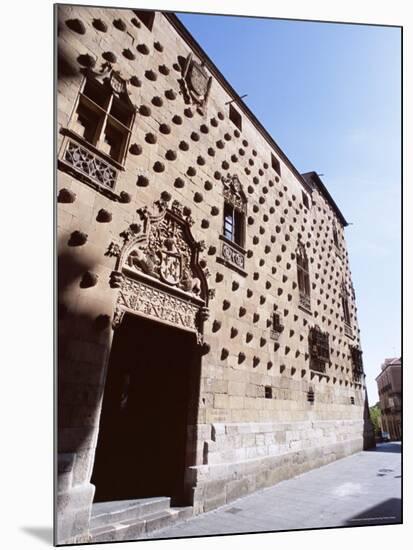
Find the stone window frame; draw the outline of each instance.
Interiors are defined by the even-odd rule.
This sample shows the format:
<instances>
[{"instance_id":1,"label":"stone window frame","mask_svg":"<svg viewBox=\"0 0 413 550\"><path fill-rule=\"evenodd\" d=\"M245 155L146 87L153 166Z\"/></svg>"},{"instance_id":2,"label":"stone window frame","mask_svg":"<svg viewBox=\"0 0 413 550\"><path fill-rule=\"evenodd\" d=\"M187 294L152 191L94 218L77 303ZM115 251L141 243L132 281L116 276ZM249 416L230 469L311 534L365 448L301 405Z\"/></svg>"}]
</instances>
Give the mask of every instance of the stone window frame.
<instances>
[{"instance_id":1,"label":"stone window frame","mask_svg":"<svg viewBox=\"0 0 413 550\"><path fill-rule=\"evenodd\" d=\"M278 341L281 334L284 330L284 326L281 321L281 317L280 313L277 313L276 308L274 305L274 310L271 316L270 334L270 338L274 340Z\"/></svg>"},{"instance_id":2,"label":"stone window frame","mask_svg":"<svg viewBox=\"0 0 413 550\"><path fill-rule=\"evenodd\" d=\"M336 255L337 255L340 259L342 255L341 253L339 236L336 223L334 221L332 227L333 242Z\"/></svg>"},{"instance_id":3,"label":"stone window frame","mask_svg":"<svg viewBox=\"0 0 413 550\"><path fill-rule=\"evenodd\" d=\"M299 308L309 313L312 313L311 306L311 290L309 268L309 262L305 247L303 243L299 240L296 251L297 275L297 283L299 295Z\"/></svg>"},{"instance_id":4,"label":"stone window frame","mask_svg":"<svg viewBox=\"0 0 413 550\"><path fill-rule=\"evenodd\" d=\"M308 335L309 348L310 370L317 372L319 374L326 374L326 364L330 364L330 357L329 336L329 332L323 332L318 325L315 325L309 328L309 337Z\"/></svg>"},{"instance_id":5,"label":"stone window frame","mask_svg":"<svg viewBox=\"0 0 413 550\"><path fill-rule=\"evenodd\" d=\"M223 228L222 233L225 239L238 246L244 249L245 241L245 213L239 209L231 202L227 200L224 200Z\"/></svg>"},{"instance_id":6,"label":"stone window frame","mask_svg":"<svg viewBox=\"0 0 413 550\"><path fill-rule=\"evenodd\" d=\"M129 144L136 112L131 103L123 98L124 92L118 93L111 85L106 82L101 82L90 74L85 76L81 85L71 120L69 123L69 128L76 128L76 117L79 118L79 110L81 107L86 110L87 114L93 113L98 119L92 139L88 139L84 135L80 137L89 144L93 146L118 164L123 166L126 158L128 144ZM123 141L117 154L113 154L109 152L102 151L102 147L108 127L111 131L114 127L118 134L122 135ZM92 97L92 92L102 92L102 98ZM101 105L96 101L97 99L102 100ZM85 132L89 130L85 127ZM121 117L125 117L122 121Z\"/></svg>"},{"instance_id":7,"label":"stone window frame","mask_svg":"<svg viewBox=\"0 0 413 550\"><path fill-rule=\"evenodd\" d=\"M221 256L216 257L218 262L236 271L246 278L245 264L246 250L245 251L246 233L247 205L247 198L237 175L229 175L222 177L223 189L223 199L222 232L218 237L222 241L221 250Z\"/></svg>"},{"instance_id":8,"label":"stone window frame","mask_svg":"<svg viewBox=\"0 0 413 550\"><path fill-rule=\"evenodd\" d=\"M349 338L353 338L352 324L351 314L349 304L349 293L345 283L343 279L341 286L341 296L340 294L342 306L344 319L344 332Z\"/></svg>"},{"instance_id":9,"label":"stone window frame","mask_svg":"<svg viewBox=\"0 0 413 550\"><path fill-rule=\"evenodd\" d=\"M362 350L357 346L350 346L350 350L352 363L352 370L353 380L360 382L364 374L364 370L362 356Z\"/></svg>"},{"instance_id":10,"label":"stone window frame","mask_svg":"<svg viewBox=\"0 0 413 550\"><path fill-rule=\"evenodd\" d=\"M85 72L75 101L70 119L67 127L59 130L65 137L62 143L61 153L59 155L59 167L112 198L118 200L118 196L114 193L119 172L124 170L127 154L136 117L136 106L131 102L125 80L108 63L103 65L100 74L89 69ZM111 155L110 143L104 143L108 129L123 136L123 140L118 150ZM87 122L89 116L92 120L89 126L80 131L82 125L79 121L79 112ZM113 142L118 141L115 136Z\"/></svg>"}]
</instances>

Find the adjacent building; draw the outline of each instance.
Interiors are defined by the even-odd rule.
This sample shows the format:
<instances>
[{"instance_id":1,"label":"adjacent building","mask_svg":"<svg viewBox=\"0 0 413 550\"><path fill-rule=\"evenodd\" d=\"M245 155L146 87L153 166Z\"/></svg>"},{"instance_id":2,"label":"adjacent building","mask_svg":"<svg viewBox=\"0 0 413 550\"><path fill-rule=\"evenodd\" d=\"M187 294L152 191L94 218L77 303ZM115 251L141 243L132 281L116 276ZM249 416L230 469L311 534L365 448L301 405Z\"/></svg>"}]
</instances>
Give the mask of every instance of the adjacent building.
<instances>
[{"instance_id":1,"label":"adjacent building","mask_svg":"<svg viewBox=\"0 0 413 550\"><path fill-rule=\"evenodd\" d=\"M382 432L387 432L392 440L401 440L402 391L401 383L402 377L402 370L401 357L397 358L390 358L386 359L381 367L381 372L376 378L378 388L380 411L381 409L381 424Z\"/></svg>"},{"instance_id":2,"label":"adjacent building","mask_svg":"<svg viewBox=\"0 0 413 550\"><path fill-rule=\"evenodd\" d=\"M56 7L57 43L57 244L58 250L57 543L137 538L175 518L210 510L256 490L362 449L372 434L366 414L366 395L356 306L345 240L346 220L316 172L300 173L173 13L62 5ZM136 506L108 519L109 503L136 500ZM112 526L115 517L128 519L128 525Z\"/></svg>"}]
</instances>

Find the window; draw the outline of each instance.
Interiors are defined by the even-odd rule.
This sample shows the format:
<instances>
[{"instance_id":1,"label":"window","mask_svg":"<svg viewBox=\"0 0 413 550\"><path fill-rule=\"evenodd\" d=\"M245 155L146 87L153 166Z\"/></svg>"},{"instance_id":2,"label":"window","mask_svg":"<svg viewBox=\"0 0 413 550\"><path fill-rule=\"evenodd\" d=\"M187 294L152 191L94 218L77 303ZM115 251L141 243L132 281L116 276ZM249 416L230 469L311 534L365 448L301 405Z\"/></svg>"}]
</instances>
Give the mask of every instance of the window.
<instances>
[{"instance_id":1,"label":"window","mask_svg":"<svg viewBox=\"0 0 413 550\"><path fill-rule=\"evenodd\" d=\"M283 331L284 327L281 322L280 315L280 314L274 312L272 315L271 324L270 337L275 340L278 340L280 335Z\"/></svg>"},{"instance_id":2,"label":"window","mask_svg":"<svg viewBox=\"0 0 413 550\"><path fill-rule=\"evenodd\" d=\"M86 78L82 89L79 95L79 99L74 119L71 125L72 129L86 141L118 163L123 163L125 153L130 137L134 116L134 110L127 93L124 81L119 79L113 71L111 77L101 82L91 77Z\"/></svg>"},{"instance_id":3,"label":"window","mask_svg":"<svg viewBox=\"0 0 413 550\"><path fill-rule=\"evenodd\" d=\"M272 320L272 327L274 331L281 332L283 329L284 328L280 321L280 315L276 313L273 313Z\"/></svg>"},{"instance_id":4,"label":"window","mask_svg":"<svg viewBox=\"0 0 413 550\"><path fill-rule=\"evenodd\" d=\"M333 236L334 246L335 244L336 248L340 248L339 247L338 235L337 230L335 225L333 225Z\"/></svg>"},{"instance_id":5,"label":"window","mask_svg":"<svg viewBox=\"0 0 413 550\"><path fill-rule=\"evenodd\" d=\"M329 336L328 332L322 332L318 326L310 327L309 338L309 347L310 365L310 369L316 371L324 373L326 369L326 363L329 363L330 359Z\"/></svg>"},{"instance_id":6,"label":"window","mask_svg":"<svg viewBox=\"0 0 413 550\"><path fill-rule=\"evenodd\" d=\"M273 394L272 393L272 387L270 386L265 386L265 398L270 399L271 399Z\"/></svg>"},{"instance_id":7,"label":"window","mask_svg":"<svg viewBox=\"0 0 413 550\"><path fill-rule=\"evenodd\" d=\"M341 297L343 310L344 320L345 324L349 327L351 326L351 318L348 300L348 292L345 284L343 280L341 287Z\"/></svg>"},{"instance_id":8,"label":"window","mask_svg":"<svg viewBox=\"0 0 413 550\"><path fill-rule=\"evenodd\" d=\"M353 370L353 378L355 381L359 381L364 373L362 356L362 352L359 348L354 346L350 346L352 360ZM386 390L383 386L382 391Z\"/></svg>"},{"instance_id":9,"label":"window","mask_svg":"<svg viewBox=\"0 0 413 550\"><path fill-rule=\"evenodd\" d=\"M271 163L272 167L279 176L281 176L280 162L279 161L272 153L271 155Z\"/></svg>"},{"instance_id":10,"label":"window","mask_svg":"<svg viewBox=\"0 0 413 550\"><path fill-rule=\"evenodd\" d=\"M350 325L351 323L351 318L348 304L348 300L347 295L342 295L342 300L344 316L344 320L347 325Z\"/></svg>"},{"instance_id":11,"label":"window","mask_svg":"<svg viewBox=\"0 0 413 550\"><path fill-rule=\"evenodd\" d=\"M232 104L230 104L229 109L229 118L240 131L242 130L242 118L240 113L234 108Z\"/></svg>"},{"instance_id":12,"label":"window","mask_svg":"<svg viewBox=\"0 0 413 550\"><path fill-rule=\"evenodd\" d=\"M243 276L247 275L245 271L245 259L246 251L244 250L245 240L245 224L247 209L247 201L240 182L237 175L232 176L228 174L228 176L222 178L223 186L224 203L223 210L223 230L220 238L222 241L221 256L217 257L217 261L235 270Z\"/></svg>"},{"instance_id":13,"label":"window","mask_svg":"<svg viewBox=\"0 0 413 550\"><path fill-rule=\"evenodd\" d=\"M58 162L59 168L108 196L118 199L118 195L114 194L119 171L123 169L127 149L129 144L136 108L130 100L126 82L107 64L105 70L98 74L89 70L82 84L73 113L68 127L60 129L64 137Z\"/></svg>"},{"instance_id":14,"label":"window","mask_svg":"<svg viewBox=\"0 0 413 550\"><path fill-rule=\"evenodd\" d=\"M229 240L242 247L244 244L244 217L243 213L234 208L234 206L226 202L225 201L224 208L224 236Z\"/></svg>"},{"instance_id":15,"label":"window","mask_svg":"<svg viewBox=\"0 0 413 550\"><path fill-rule=\"evenodd\" d=\"M224 209L223 230L223 234L225 238L241 247L244 247L245 236L246 198L241 185L237 176L230 176L224 180Z\"/></svg>"},{"instance_id":16,"label":"window","mask_svg":"<svg viewBox=\"0 0 413 550\"><path fill-rule=\"evenodd\" d=\"M297 272L299 295L299 305L307 310L311 310L310 288L309 269L309 264L304 244L299 242L297 249L296 255L297 265Z\"/></svg>"},{"instance_id":17,"label":"window","mask_svg":"<svg viewBox=\"0 0 413 550\"><path fill-rule=\"evenodd\" d=\"M309 199L307 194L303 191L302 192L302 201L305 208L309 209Z\"/></svg>"},{"instance_id":18,"label":"window","mask_svg":"<svg viewBox=\"0 0 413 550\"><path fill-rule=\"evenodd\" d=\"M134 10L134 12L141 21L150 31L152 30L155 16L155 12L154 11L146 10Z\"/></svg>"}]
</instances>

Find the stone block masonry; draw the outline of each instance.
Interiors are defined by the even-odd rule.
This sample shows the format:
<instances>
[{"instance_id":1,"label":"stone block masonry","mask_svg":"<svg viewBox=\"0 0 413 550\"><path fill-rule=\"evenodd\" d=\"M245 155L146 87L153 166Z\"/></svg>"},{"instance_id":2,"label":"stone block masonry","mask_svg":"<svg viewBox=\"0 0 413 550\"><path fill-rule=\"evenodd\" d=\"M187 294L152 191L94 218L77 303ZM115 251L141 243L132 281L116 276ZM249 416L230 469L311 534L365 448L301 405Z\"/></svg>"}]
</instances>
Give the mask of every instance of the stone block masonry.
<instances>
[{"instance_id":1,"label":"stone block masonry","mask_svg":"<svg viewBox=\"0 0 413 550\"><path fill-rule=\"evenodd\" d=\"M58 437L60 478L58 488L58 543L88 541L89 521L95 488L91 480L96 467L96 447L104 436L102 408L112 391L111 374L126 317L145 318L155 336L160 326L191 334L194 348L188 382L186 438L178 452L185 457L181 487L164 496L183 500L199 514L249 493L363 448L365 390L361 354L356 305L344 235L346 221L315 172L301 175L174 15L157 12L61 5L56 7L58 59L57 89L58 312ZM135 333L127 345L132 347L130 372L119 387L119 411L134 399L129 379L137 373L141 334ZM177 407L146 418L156 434L166 427ZM160 375L144 392L156 399L165 381ZM141 441L141 453L151 453L151 445Z\"/></svg>"}]
</instances>

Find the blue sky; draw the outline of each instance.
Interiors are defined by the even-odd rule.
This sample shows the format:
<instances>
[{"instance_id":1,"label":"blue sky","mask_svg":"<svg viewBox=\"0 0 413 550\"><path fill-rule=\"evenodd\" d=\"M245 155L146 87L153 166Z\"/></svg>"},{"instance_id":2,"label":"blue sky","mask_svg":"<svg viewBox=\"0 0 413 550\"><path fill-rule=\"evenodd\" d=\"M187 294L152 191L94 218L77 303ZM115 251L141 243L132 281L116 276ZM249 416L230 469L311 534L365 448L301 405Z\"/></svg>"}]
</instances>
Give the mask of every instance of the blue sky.
<instances>
[{"instance_id":1,"label":"blue sky","mask_svg":"<svg viewBox=\"0 0 413 550\"><path fill-rule=\"evenodd\" d=\"M352 224L345 230L356 297L370 405L378 400L375 378L385 357L398 356L401 351L401 220L401 192L400 153L401 149L400 32L399 28L220 16L179 14L181 20L239 94L249 94L244 100L301 173L314 170L324 175L322 179L346 218Z\"/></svg>"}]
</instances>

